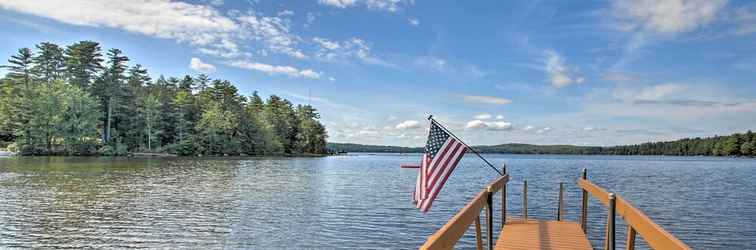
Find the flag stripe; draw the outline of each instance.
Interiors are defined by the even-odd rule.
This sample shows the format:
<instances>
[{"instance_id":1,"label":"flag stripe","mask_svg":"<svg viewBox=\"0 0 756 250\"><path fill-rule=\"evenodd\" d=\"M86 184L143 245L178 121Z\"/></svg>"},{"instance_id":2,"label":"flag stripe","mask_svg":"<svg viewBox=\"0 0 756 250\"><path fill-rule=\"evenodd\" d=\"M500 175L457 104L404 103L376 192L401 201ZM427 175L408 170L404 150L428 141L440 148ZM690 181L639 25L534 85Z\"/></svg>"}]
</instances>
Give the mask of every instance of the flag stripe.
<instances>
[{"instance_id":1,"label":"flag stripe","mask_svg":"<svg viewBox=\"0 0 756 250\"><path fill-rule=\"evenodd\" d=\"M448 179L458 163L466 151L466 147L465 147L460 144L455 150L453 160L448 166L442 174L442 180L439 184L434 186L430 193L430 198L423 200L420 208L422 212L428 212L433 202L437 197L440 191L445 183Z\"/></svg>"},{"instance_id":2,"label":"flag stripe","mask_svg":"<svg viewBox=\"0 0 756 250\"><path fill-rule=\"evenodd\" d=\"M441 162L440 160L440 165L435 166L434 171L429 180L427 187L431 188L435 186L441 176L441 175L448 166L449 162L455 155L456 150L462 146L462 145L455 140L449 145L449 148L453 148L453 151L448 154L444 155L444 160L443 158Z\"/></svg>"}]
</instances>

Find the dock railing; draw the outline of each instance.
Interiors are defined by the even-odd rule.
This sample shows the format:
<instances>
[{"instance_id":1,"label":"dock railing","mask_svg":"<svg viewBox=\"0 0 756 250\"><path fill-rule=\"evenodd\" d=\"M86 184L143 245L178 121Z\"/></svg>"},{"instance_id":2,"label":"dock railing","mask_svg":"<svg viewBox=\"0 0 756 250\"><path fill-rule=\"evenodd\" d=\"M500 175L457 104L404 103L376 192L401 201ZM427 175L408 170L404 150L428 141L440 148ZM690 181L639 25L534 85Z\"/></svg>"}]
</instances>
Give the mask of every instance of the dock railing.
<instances>
[{"instance_id":1,"label":"dock railing","mask_svg":"<svg viewBox=\"0 0 756 250\"><path fill-rule=\"evenodd\" d=\"M582 210L580 223L583 230L587 235L588 194L599 200L608 210L608 214L605 239L605 249L615 250L615 218L617 214L625 221L628 227L627 233L626 249L631 250L635 248L636 235L640 235L651 248L656 249L666 249L670 250L679 249L690 249L687 245L665 230L642 212L618 195L609 192L587 180L587 172L583 168L582 177L578 183L582 190Z\"/></svg>"},{"instance_id":2,"label":"dock railing","mask_svg":"<svg viewBox=\"0 0 756 250\"><path fill-rule=\"evenodd\" d=\"M502 226L506 223L506 185L509 180L509 175L505 174L494 181L490 183L440 229L435 233L429 237L427 241L419 249L453 249L456 244L468 229L471 224L475 223L476 243L477 249L482 250L483 246L480 217L482 209L486 207L486 237L488 249L493 249L494 245L493 235L493 195L501 190L502 196L501 222Z\"/></svg>"}]
</instances>

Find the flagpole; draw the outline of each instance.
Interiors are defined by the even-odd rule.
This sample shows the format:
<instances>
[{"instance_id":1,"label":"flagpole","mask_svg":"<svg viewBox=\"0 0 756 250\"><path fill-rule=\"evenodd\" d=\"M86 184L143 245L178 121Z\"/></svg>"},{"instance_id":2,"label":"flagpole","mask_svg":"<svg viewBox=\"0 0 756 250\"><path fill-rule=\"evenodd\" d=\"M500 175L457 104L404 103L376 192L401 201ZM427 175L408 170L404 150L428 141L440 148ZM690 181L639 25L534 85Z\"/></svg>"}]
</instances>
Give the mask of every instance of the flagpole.
<instances>
[{"instance_id":1,"label":"flagpole","mask_svg":"<svg viewBox=\"0 0 756 250\"><path fill-rule=\"evenodd\" d=\"M439 123L434 119L433 120L432 115L429 115L428 120L429 120L437 125L452 136L458 140L464 145L468 148L486 163L487 163L489 167L495 171L501 176L505 175L483 157L472 147L468 145L461 139L454 134Z\"/></svg>"}]
</instances>

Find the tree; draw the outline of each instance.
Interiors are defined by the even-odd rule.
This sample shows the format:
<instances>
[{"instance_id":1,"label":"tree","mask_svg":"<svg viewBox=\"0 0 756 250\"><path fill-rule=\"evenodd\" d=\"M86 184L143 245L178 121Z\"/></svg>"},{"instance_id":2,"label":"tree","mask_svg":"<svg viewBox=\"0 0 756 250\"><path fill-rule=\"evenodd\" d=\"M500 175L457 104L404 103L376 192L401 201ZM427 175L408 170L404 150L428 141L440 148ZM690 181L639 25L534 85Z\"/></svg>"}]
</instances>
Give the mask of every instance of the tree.
<instances>
[{"instance_id":1,"label":"tree","mask_svg":"<svg viewBox=\"0 0 756 250\"><path fill-rule=\"evenodd\" d=\"M99 118L99 108L97 100L86 92L76 86L62 86L61 99L62 120L59 125L60 130L64 139L64 146L66 154L71 155L89 155L96 152L97 127Z\"/></svg>"},{"instance_id":2,"label":"tree","mask_svg":"<svg viewBox=\"0 0 756 250\"><path fill-rule=\"evenodd\" d=\"M236 128L236 124L238 124L238 118L231 111L224 111L219 103L212 101L203 113L201 118L198 122L197 127L198 138L194 141L202 144L202 152L209 155L216 154L238 154L240 144L237 138L233 136L233 132Z\"/></svg>"},{"instance_id":3,"label":"tree","mask_svg":"<svg viewBox=\"0 0 756 250\"><path fill-rule=\"evenodd\" d=\"M296 137L296 147L299 152L308 153L313 153L317 154L326 152L326 139L327 137L325 127L317 121L320 117L316 110L311 105L297 105L297 115L299 123L298 126L298 133Z\"/></svg>"},{"instance_id":4,"label":"tree","mask_svg":"<svg viewBox=\"0 0 756 250\"><path fill-rule=\"evenodd\" d=\"M158 97L154 95L148 95L140 99L140 104L138 109L141 116L145 123L145 127L146 143L148 151L152 151L152 141L161 133L156 128L160 113L160 103Z\"/></svg>"},{"instance_id":5,"label":"tree","mask_svg":"<svg viewBox=\"0 0 756 250\"><path fill-rule=\"evenodd\" d=\"M742 144L740 150L740 154L744 156L753 156L756 149L756 145L754 145L754 142L750 141L749 141Z\"/></svg>"},{"instance_id":6,"label":"tree","mask_svg":"<svg viewBox=\"0 0 756 250\"><path fill-rule=\"evenodd\" d=\"M295 153L294 142L296 140L297 126L296 115L293 110L290 102L275 95L271 95L266 104L263 111L265 118L271 125L277 140L283 145L285 153Z\"/></svg>"},{"instance_id":7,"label":"tree","mask_svg":"<svg viewBox=\"0 0 756 250\"><path fill-rule=\"evenodd\" d=\"M0 129L4 135L15 135L18 130L22 133L26 135L25 138L30 138L31 129L28 125L31 113L27 112L30 110L30 98L32 98L33 78L32 72L33 64L33 58L31 50L27 48L18 49L18 54L12 56L8 61L9 64L3 67L8 69L7 78L3 80L0 90L3 94L0 98Z\"/></svg>"},{"instance_id":8,"label":"tree","mask_svg":"<svg viewBox=\"0 0 756 250\"><path fill-rule=\"evenodd\" d=\"M14 55L8 60L9 64L3 67L8 69L9 73L8 72L7 77L23 85L27 89L31 88L32 80L33 58L31 50L28 48L23 48L18 50L18 54Z\"/></svg>"},{"instance_id":9,"label":"tree","mask_svg":"<svg viewBox=\"0 0 756 250\"><path fill-rule=\"evenodd\" d=\"M173 114L176 119L176 124L175 124L178 137L178 141L181 142L189 132L192 125L190 114L194 102L189 90L182 89L177 92L172 102L172 106L174 107Z\"/></svg>"},{"instance_id":10,"label":"tree","mask_svg":"<svg viewBox=\"0 0 756 250\"><path fill-rule=\"evenodd\" d=\"M118 103L118 96L121 92L122 82L126 68L125 63L130 59L123 55L121 50L117 49L110 49L107 54L108 62L108 67L100 82L101 84L99 95L105 109L104 128L103 140L106 144L111 142L114 106Z\"/></svg>"},{"instance_id":11,"label":"tree","mask_svg":"<svg viewBox=\"0 0 756 250\"><path fill-rule=\"evenodd\" d=\"M52 84L54 80L62 79L63 74L65 69L65 65L63 53L63 49L54 43L44 42L36 46L38 51L37 55L33 58L34 66L32 70L41 81L48 84Z\"/></svg>"},{"instance_id":12,"label":"tree","mask_svg":"<svg viewBox=\"0 0 756 250\"><path fill-rule=\"evenodd\" d=\"M65 67L68 75L69 83L74 85L83 90L88 89L98 72L103 69L102 62L103 64L101 49L99 43L90 41L80 41L67 47L65 51Z\"/></svg>"}]
</instances>

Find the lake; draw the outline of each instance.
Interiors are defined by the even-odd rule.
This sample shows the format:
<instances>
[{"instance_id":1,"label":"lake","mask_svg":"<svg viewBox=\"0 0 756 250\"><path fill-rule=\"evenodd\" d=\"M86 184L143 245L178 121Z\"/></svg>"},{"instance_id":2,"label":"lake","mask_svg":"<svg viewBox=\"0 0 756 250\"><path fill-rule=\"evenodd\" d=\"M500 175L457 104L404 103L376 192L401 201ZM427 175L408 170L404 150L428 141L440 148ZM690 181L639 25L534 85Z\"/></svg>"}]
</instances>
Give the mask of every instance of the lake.
<instances>
[{"instance_id":1,"label":"lake","mask_svg":"<svg viewBox=\"0 0 756 250\"><path fill-rule=\"evenodd\" d=\"M0 158L0 248L28 248L153 248L314 249L413 249L420 245L497 175L472 154L464 158L428 214L421 214L410 201L417 170L399 168L400 163L417 163L420 155L370 154L351 154L319 158L77 158L73 157L23 158ZM580 213L580 194L576 182L582 168L588 168L589 180L623 196L665 228L695 249L739 249L756 248L756 159L692 157L526 155L485 155L494 164L506 163L513 180L508 185L508 215L521 216L522 180L528 180L529 217L555 219L559 182L566 182L567 219L577 221ZM595 247L602 246L606 209L592 198L589 208L589 235ZM625 225L619 223L617 235L618 248L624 246ZM471 229L458 246L464 248L472 247L473 234ZM500 195L494 197L494 208L500 209Z\"/></svg>"}]
</instances>

